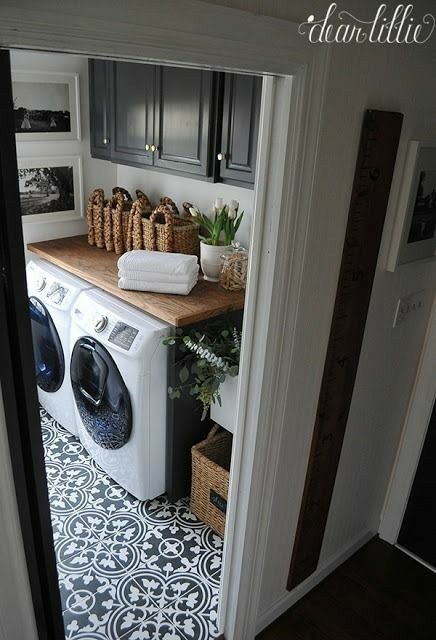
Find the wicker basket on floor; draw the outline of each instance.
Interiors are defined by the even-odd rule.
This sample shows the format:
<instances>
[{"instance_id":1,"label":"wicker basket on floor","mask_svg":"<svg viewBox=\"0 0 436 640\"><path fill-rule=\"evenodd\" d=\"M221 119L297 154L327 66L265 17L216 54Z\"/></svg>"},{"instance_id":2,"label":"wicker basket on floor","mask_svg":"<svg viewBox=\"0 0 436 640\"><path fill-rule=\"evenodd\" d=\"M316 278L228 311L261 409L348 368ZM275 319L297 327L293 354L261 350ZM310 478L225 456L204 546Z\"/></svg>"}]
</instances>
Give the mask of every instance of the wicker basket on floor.
<instances>
[{"instance_id":1,"label":"wicker basket on floor","mask_svg":"<svg viewBox=\"0 0 436 640\"><path fill-rule=\"evenodd\" d=\"M219 426L215 425L205 440L192 447L192 478L190 507L192 512L215 531L219 535L223 538L225 529L230 467L232 447L232 436L228 431L217 432Z\"/></svg>"},{"instance_id":2,"label":"wicker basket on floor","mask_svg":"<svg viewBox=\"0 0 436 640\"><path fill-rule=\"evenodd\" d=\"M172 208L166 204L160 204L153 212L149 218L142 218L143 232L143 239L144 249L153 251L170 252L194 255L199 255L199 226L193 221L174 214Z\"/></svg>"}]
</instances>

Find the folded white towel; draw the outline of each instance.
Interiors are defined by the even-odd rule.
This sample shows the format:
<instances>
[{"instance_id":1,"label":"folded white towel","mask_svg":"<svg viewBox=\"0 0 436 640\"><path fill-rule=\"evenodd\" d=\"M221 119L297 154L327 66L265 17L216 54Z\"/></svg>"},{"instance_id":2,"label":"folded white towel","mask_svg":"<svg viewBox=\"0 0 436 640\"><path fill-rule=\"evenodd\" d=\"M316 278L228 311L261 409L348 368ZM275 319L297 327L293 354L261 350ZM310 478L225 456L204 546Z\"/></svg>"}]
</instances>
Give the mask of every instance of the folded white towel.
<instances>
[{"instance_id":1,"label":"folded white towel","mask_svg":"<svg viewBox=\"0 0 436 640\"><path fill-rule=\"evenodd\" d=\"M159 282L152 280L137 280L121 277L118 281L118 285L120 289L129 290L173 294L188 295L197 283L197 279L196 277L184 283Z\"/></svg>"},{"instance_id":2,"label":"folded white towel","mask_svg":"<svg viewBox=\"0 0 436 640\"><path fill-rule=\"evenodd\" d=\"M193 279L198 277L199 270L199 266L197 263L187 274L173 274L151 271L144 271L127 269L124 267L118 269L118 278L126 278L133 280L157 281L161 283L165 282L179 284L185 284Z\"/></svg>"},{"instance_id":3,"label":"folded white towel","mask_svg":"<svg viewBox=\"0 0 436 640\"><path fill-rule=\"evenodd\" d=\"M141 250L134 250L125 253L118 259L118 268L123 270L155 272L179 275L189 274L194 267L198 264L198 260L196 256L183 254Z\"/></svg>"}]
</instances>

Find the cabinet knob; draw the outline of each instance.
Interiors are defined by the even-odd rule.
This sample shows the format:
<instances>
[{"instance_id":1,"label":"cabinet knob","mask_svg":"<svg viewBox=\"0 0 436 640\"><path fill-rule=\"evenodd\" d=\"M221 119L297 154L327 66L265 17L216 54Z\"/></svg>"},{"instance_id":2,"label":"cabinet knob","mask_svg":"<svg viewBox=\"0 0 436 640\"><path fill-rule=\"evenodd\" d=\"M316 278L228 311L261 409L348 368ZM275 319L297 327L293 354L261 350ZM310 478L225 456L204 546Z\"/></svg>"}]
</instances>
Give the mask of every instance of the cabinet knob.
<instances>
[{"instance_id":1,"label":"cabinet knob","mask_svg":"<svg viewBox=\"0 0 436 640\"><path fill-rule=\"evenodd\" d=\"M103 144L107 145L108 144L110 143L110 139L108 138L104 138L103 140Z\"/></svg>"},{"instance_id":2,"label":"cabinet knob","mask_svg":"<svg viewBox=\"0 0 436 640\"><path fill-rule=\"evenodd\" d=\"M151 147L150 144L147 143L145 146L145 150L148 151L149 151Z\"/></svg>"},{"instance_id":3,"label":"cabinet knob","mask_svg":"<svg viewBox=\"0 0 436 640\"><path fill-rule=\"evenodd\" d=\"M220 162L221 161L224 159L224 154L221 152L217 154L217 158Z\"/></svg>"},{"instance_id":4,"label":"cabinet knob","mask_svg":"<svg viewBox=\"0 0 436 640\"><path fill-rule=\"evenodd\" d=\"M153 153L157 150L157 146L153 144L152 144L150 148Z\"/></svg>"}]
</instances>

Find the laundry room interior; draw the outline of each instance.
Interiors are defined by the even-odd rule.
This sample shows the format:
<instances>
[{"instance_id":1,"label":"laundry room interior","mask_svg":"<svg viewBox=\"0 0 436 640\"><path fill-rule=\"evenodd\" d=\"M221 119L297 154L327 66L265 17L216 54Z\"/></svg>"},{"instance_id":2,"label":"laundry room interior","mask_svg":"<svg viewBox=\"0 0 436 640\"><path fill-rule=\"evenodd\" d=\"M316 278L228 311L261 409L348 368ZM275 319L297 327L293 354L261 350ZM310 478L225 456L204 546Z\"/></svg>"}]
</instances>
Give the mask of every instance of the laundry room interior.
<instances>
[{"instance_id":1,"label":"laundry room interior","mask_svg":"<svg viewBox=\"0 0 436 640\"><path fill-rule=\"evenodd\" d=\"M30 313L43 445L60 595L66 640L158 637L206 639L217 636L232 455L242 373L238 367L244 340L244 312L256 191L255 177L263 77L200 69L94 59L73 55L15 50L11 54L19 184Z\"/></svg>"}]
</instances>

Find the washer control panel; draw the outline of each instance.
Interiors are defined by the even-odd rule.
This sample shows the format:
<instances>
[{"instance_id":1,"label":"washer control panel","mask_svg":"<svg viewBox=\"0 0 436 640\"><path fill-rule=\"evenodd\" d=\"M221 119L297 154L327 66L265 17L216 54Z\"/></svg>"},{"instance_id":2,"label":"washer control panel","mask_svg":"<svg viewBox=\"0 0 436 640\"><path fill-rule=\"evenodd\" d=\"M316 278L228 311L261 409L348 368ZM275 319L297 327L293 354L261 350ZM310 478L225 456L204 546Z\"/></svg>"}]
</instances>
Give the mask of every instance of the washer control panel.
<instances>
[{"instance_id":1,"label":"washer control panel","mask_svg":"<svg viewBox=\"0 0 436 640\"><path fill-rule=\"evenodd\" d=\"M97 333L99 333L103 332L106 328L108 324L109 320L107 316L103 315L100 317L95 321L94 328Z\"/></svg>"},{"instance_id":2,"label":"washer control panel","mask_svg":"<svg viewBox=\"0 0 436 640\"><path fill-rule=\"evenodd\" d=\"M109 336L108 341L128 351L129 351L136 337L139 332L138 329L126 324L123 322L117 321L111 332Z\"/></svg>"}]
</instances>

